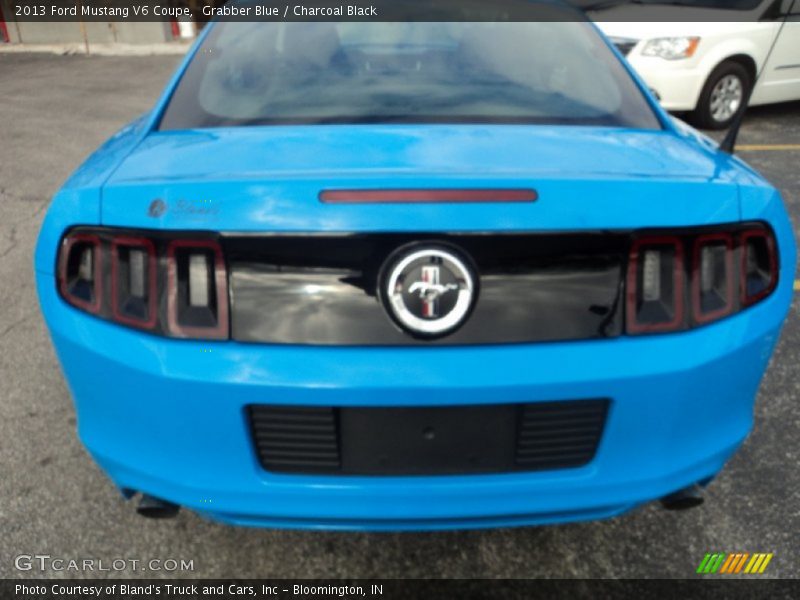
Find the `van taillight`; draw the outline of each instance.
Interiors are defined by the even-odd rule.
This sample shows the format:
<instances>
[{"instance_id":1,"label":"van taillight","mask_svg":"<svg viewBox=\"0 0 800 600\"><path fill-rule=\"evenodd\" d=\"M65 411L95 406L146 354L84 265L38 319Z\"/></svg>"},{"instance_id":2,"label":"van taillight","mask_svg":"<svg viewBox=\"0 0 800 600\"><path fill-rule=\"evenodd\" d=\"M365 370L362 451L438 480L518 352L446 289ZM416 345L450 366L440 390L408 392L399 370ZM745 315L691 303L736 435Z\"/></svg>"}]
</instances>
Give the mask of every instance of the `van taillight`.
<instances>
[{"instance_id":1,"label":"van taillight","mask_svg":"<svg viewBox=\"0 0 800 600\"><path fill-rule=\"evenodd\" d=\"M58 258L58 288L63 298L72 305L105 319L158 334L174 337L205 339L227 339L229 334L228 288L226 264L220 244L214 236L188 236L183 233L144 233L119 230L94 228L88 231L84 229L70 231L63 239Z\"/></svg>"},{"instance_id":2,"label":"van taillight","mask_svg":"<svg viewBox=\"0 0 800 600\"><path fill-rule=\"evenodd\" d=\"M662 232L635 237L631 246L626 284L626 329L629 334L676 331L705 324L720 319L755 303L769 295L777 286L778 264L774 236L769 228L759 223L722 230L689 232ZM683 306L691 306L691 312L684 311Z\"/></svg>"}]
</instances>

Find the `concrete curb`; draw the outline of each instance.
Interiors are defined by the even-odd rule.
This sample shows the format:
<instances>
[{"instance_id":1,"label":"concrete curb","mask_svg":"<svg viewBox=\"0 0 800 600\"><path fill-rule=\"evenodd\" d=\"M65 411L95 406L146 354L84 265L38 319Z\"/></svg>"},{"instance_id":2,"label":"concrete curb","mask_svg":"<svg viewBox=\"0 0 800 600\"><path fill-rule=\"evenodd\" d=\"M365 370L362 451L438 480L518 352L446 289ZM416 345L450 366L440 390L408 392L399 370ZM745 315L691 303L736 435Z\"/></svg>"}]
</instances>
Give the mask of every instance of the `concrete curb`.
<instances>
[{"instance_id":1,"label":"concrete curb","mask_svg":"<svg viewBox=\"0 0 800 600\"><path fill-rule=\"evenodd\" d=\"M148 44L102 43L93 43L89 45L89 55L106 56L140 56L163 55L183 55L191 45L191 41L177 41L171 42ZM0 44L0 53L47 53L59 55L87 55L86 46L82 43L54 44Z\"/></svg>"}]
</instances>

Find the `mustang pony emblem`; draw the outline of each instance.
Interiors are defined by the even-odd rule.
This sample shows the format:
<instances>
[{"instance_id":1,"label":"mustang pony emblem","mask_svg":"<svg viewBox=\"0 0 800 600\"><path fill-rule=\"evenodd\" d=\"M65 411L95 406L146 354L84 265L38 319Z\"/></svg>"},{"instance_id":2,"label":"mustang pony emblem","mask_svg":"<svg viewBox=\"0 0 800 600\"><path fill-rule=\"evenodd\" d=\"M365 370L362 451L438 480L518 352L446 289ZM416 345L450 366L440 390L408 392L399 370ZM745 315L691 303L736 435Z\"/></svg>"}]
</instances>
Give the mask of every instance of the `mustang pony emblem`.
<instances>
[{"instance_id":1,"label":"mustang pony emblem","mask_svg":"<svg viewBox=\"0 0 800 600\"><path fill-rule=\"evenodd\" d=\"M477 296L477 276L472 269L468 260L457 248L432 243L428 245L414 244L400 248L387 258L380 274L380 298L391 318L411 335L430 338L446 335L461 326L468 317Z\"/></svg>"},{"instance_id":2,"label":"mustang pony emblem","mask_svg":"<svg viewBox=\"0 0 800 600\"><path fill-rule=\"evenodd\" d=\"M458 285L454 284L440 285L442 284L430 284L426 282L418 281L411 285L408 291L413 294L419 291L421 298L435 299L442 295L448 291L458 289Z\"/></svg>"},{"instance_id":3,"label":"mustang pony emblem","mask_svg":"<svg viewBox=\"0 0 800 600\"><path fill-rule=\"evenodd\" d=\"M448 291L458 289L459 285L451 283L444 285L440 283L441 270L439 266L435 265L422 266L421 273L422 281L416 281L410 286L408 291L412 294L419 291L419 295L423 302L423 317L437 317L439 312L438 307L438 298Z\"/></svg>"}]
</instances>

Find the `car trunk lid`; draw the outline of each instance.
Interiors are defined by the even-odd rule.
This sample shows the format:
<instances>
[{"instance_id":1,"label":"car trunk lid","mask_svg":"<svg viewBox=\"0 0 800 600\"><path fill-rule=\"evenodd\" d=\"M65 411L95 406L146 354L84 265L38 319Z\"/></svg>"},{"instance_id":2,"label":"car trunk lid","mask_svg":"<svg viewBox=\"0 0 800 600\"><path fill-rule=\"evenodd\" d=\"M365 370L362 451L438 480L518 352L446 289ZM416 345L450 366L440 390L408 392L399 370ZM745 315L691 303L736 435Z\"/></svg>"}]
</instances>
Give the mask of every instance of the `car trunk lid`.
<instances>
[{"instance_id":1,"label":"car trunk lid","mask_svg":"<svg viewBox=\"0 0 800 600\"><path fill-rule=\"evenodd\" d=\"M737 190L713 153L672 132L606 128L499 125L369 125L321 125L256 127L156 133L146 138L116 170L103 191L101 216L104 225L166 229L193 229L248 232L289 231L448 231L625 229L643 227L695 225L738 220ZM507 188L537 191L538 200L525 202L323 203L319 197L324 190L436 189L471 190Z\"/></svg>"}]
</instances>

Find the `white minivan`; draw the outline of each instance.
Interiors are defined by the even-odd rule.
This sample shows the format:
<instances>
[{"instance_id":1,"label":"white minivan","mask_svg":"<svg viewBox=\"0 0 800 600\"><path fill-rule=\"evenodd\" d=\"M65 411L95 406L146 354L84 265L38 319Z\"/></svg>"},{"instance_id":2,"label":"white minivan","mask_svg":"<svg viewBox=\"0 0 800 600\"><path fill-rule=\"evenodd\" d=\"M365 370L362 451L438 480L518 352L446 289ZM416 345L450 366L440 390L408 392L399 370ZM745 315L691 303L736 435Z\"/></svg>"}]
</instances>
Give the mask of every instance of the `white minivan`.
<instances>
[{"instance_id":1,"label":"white minivan","mask_svg":"<svg viewBox=\"0 0 800 600\"><path fill-rule=\"evenodd\" d=\"M602 31L611 39L657 96L664 107L670 111L687 113L686 119L701 128L720 129L727 127L744 105L758 74L760 75L749 103L755 105L800 100L800 0L665 0L636 0L636 6L618 6L613 0L586 7ZM671 14L681 21L663 21Z\"/></svg>"}]
</instances>

